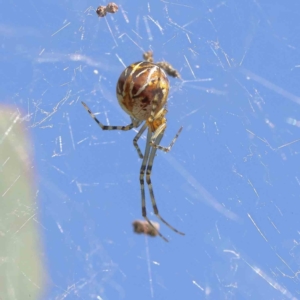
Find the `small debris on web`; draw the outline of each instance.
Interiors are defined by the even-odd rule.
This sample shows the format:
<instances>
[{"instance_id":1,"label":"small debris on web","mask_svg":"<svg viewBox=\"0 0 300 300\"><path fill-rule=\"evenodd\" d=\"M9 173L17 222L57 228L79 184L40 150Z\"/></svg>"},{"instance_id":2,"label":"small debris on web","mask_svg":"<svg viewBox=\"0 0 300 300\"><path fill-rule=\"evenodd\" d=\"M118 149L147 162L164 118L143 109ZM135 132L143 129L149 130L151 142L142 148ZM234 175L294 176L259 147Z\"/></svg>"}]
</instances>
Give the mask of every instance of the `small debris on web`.
<instances>
[{"instance_id":1,"label":"small debris on web","mask_svg":"<svg viewBox=\"0 0 300 300\"><path fill-rule=\"evenodd\" d=\"M111 2L106 5L108 6L99 6L96 11L96 12L99 17L103 17L106 16L107 13L114 13L118 11L118 7L116 3Z\"/></svg>"},{"instance_id":2,"label":"small debris on web","mask_svg":"<svg viewBox=\"0 0 300 300\"><path fill-rule=\"evenodd\" d=\"M152 222L151 220L151 224L154 226L152 227L147 221L141 220L136 220L132 223L134 232L138 234L145 234L154 237L158 235L159 225L157 222Z\"/></svg>"}]
</instances>

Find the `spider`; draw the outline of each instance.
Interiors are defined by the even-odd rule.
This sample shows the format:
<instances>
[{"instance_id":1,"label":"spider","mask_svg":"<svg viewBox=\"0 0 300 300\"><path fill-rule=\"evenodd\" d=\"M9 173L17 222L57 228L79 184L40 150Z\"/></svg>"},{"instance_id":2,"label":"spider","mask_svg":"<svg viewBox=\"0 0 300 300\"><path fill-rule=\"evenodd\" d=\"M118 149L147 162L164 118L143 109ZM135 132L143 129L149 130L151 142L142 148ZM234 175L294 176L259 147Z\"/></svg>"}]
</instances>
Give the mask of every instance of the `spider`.
<instances>
[{"instance_id":1,"label":"spider","mask_svg":"<svg viewBox=\"0 0 300 300\"><path fill-rule=\"evenodd\" d=\"M166 116L167 112L166 105L169 89L169 81L166 72L172 77L179 77L179 73L169 64L165 63L168 67L166 71L163 68L159 63L153 63L152 52L145 52L144 57L145 61L136 62L127 67L121 74L117 83L116 90L117 98L121 107L131 117L131 123L125 126L112 126L104 125L99 121L86 104L82 102L84 107L90 115L103 130L119 130L126 131L142 126L134 138L133 143L142 162L139 176L141 192L142 211L142 215L152 228L156 229L148 218L146 211L144 180L146 178L154 213L162 222L175 232L184 236L184 234L176 229L161 217L158 210L151 181L151 176L153 164L157 149L161 150L165 152L169 152L173 146L182 130L182 126L178 131L168 147L164 147L159 144L162 139L167 125ZM148 131L144 155L143 155L137 143L139 139L148 127ZM166 241L168 241L158 230L157 234Z\"/></svg>"}]
</instances>

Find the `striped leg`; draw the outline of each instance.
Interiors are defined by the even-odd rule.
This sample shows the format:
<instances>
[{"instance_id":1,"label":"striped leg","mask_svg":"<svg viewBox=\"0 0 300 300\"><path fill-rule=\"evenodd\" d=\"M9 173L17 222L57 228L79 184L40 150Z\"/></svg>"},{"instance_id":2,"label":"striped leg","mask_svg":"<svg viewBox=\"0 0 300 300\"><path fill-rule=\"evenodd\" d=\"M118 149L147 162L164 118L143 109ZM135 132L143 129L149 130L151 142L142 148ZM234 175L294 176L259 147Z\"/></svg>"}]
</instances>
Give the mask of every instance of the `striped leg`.
<instances>
[{"instance_id":1,"label":"striped leg","mask_svg":"<svg viewBox=\"0 0 300 300\"><path fill-rule=\"evenodd\" d=\"M135 127L136 127L136 123L135 125L133 122L128 125L124 126L113 126L103 125L96 117L89 108L84 102L81 102L84 107L90 115L95 121L102 129L103 130L119 130L126 131L130 130Z\"/></svg>"},{"instance_id":2,"label":"striped leg","mask_svg":"<svg viewBox=\"0 0 300 300\"><path fill-rule=\"evenodd\" d=\"M134 147L135 147L137 151L140 158L143 159L143 155L139 147L137 142L138 140L141 136L147 127L147 125L145 122L144 124L139 131L133 140Z\"/></svg>"},{"instance_id":3,"label":"striped leg","mask_svg":"<svg viewBox=\"0 0 300 300\"><path fill-rule=\"evenodd\" d=\"M149 116L148 120L150 123L153 122L153 121L155 117L155 112L157 108L158 100L158 94L156 94L153 99L152 101L152 105L150 117Z\"/></svg>"},{"instance_id":4,"label":"striped leg","mask_svg":"<svg viewBox=\"0 0 300 300\"><path fill-rule=\"evenodd\" d=\"M151 181L151 176L153 163L157 149L155 146L154 148L151 148L151 150L148 161L147 165L146 174L146 181L148 185L149 190L154 213L161 221L171 229L177 233L182 235L186 235L185 234L179 231L172 226L160 216L156 203L153 189ZM155 141L157 145L159 144L163 136L163 133L157 137L156 141ZM147 141L148 143L146 144L151 144Z\"/></svg>"},{"instance_id":5,"label":"striped leg","mask_svg":"<svg viewBox=\"0 0 300 300\"><path fill-rule=\"evenodd\" d=\"M154 148L161 150L165 152L169 152L175 143L181 132L183 128L184 127L180 127L180 128L175 136L168 147L164 147L160 145L155 141L158 136L161 135L163 136L164 131L166 126L166 124L162 124L153 134L151 138L150 145ZM159 128L164 127L161 129Z\"/></svg>"},{"instance_id":6,"label":"striped leg","mask_svg":"<svg viewBox=\"0 0 300 300\"><path fill-rule=\"evenodd\" d=\"M152 101L151 113L149 119L148 117L148 122L153 122L153 121L156 117L155 113L158 105L159 105L159 98L162 98L161 93L164 93L161 84L161 77L158 77L157 79L158 83L157 84L157 88L160 90L155 93L155 94ZM160 75L162 75L161 73L161 69L159 68L158 67ZM168 89L170 88L167 88L167 92L168 94ZM166 109L162 109L165 110L167 113L167 110ZM164 95L163 98L165 97Z\"/></svg>"},{"instance_id":7,"label":"striped leg","mask_svg":"<svg viewBox=\"0 0 300 300\"><path fill-rule=\"evenodd\" d=\"M141 167L140 172L140 182L141 192L142 210L142 214L145 219L149 224L149 225L157 231L159 236L165 240L167 242L169 241L158 231L147 217L146 208L145 194L144 181L145 172L147 164L150 151L150 145L148 141L149 141L152 135L152 133L149 128L148 130L147 139L144 156Z\"/></svg>"}]
</instances>

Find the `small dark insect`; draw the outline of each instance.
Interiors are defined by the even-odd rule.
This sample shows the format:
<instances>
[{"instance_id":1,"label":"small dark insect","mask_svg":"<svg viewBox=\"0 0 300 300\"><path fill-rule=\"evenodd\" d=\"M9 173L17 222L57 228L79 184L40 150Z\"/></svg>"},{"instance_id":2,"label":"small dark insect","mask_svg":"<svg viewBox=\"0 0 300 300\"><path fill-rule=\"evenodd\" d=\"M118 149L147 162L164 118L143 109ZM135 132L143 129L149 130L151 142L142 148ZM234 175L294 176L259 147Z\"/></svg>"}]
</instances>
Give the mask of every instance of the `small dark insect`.
<instances>
[{"instance_id":1,"label":"small dark insect","mask_svg":"<svg viewBox=\"0 0 300 300\"><path fill-rule=\"evenodd\" d=\"M159 223L151 221L152 226L146 221L140 220L136 220L132 223L134 232L138 234L144 234L154 237L158 235L159 227Z\"/></svg>"},{"instance_id":2,"label":"small dark insect","mask_svg":"<svg viewBox=\"0 0 300 300\"><path fill-rule=\"evenodd\" d=\"M179 72L169 63L165 61L161 61L163 62L156 62L155 64L159 66L161 68L170 76L176 78L181 78ZM155 61L153 59L153 53L150 49L150 51L148 51L143 54L143 59L144 57L145 61L151 62Z\"/></svg>"},{"instance_id":3,"label":"small dark insect","mask_svg":"<svg viewBox=\"0 0 300 300\"><path fill-rule=\"evenodd\" d=\"M118 11L118 7L115 3L111 2L112 3L108 3L107 6L99 6L96 11L96 12L99 17L103 17L106 16L107 13L114 13Z\"/></svg>"}]
</instances>

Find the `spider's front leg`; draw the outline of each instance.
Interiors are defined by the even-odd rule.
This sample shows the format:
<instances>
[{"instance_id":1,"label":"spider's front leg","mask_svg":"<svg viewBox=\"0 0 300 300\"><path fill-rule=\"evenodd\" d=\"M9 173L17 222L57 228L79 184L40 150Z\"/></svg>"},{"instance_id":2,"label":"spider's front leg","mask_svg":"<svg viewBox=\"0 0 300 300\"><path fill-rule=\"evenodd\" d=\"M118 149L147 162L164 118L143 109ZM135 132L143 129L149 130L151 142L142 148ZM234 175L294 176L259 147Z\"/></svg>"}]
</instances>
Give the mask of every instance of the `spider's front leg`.
<instances>
[{"instance_id":1,"label":"spider's front leg","mask_svg":"<svg viewBox=\"0 0 300 300\"><path fill-rule=\"evenodd\" d=\"M136 136L134 137L133 142L134 146L136 149L140 158L143 159L144 156L143 155L139 147L137 142L143 133L146 129L147 128L147 124L145 122L144 124L138 132Z\"/></svg>"},{"instance_id":2,"label":"spider's front leg","mask_svg":"<svg viewBox=\"0 0 300 300\"><path fill-rule=\"evenodd\" d=\"M175 143L181 132L183 128L184 127L180 127L180 128L175 136L168 147L165 147L155 143L156 138L160 135L163 135L164 133L165 128L163 129L159 132L158 133L154 132L153 135L151 139L150 145L155 148L161 150L165 152L169 152Z\"/></svg>"},{"instance_id":3,"label":"spider's front leg","mask_svg":"<svg viewBox=\"0 0 300 300\"><path fill-rule=\"evenodd\" d=\"M168 239L163 236L160 232L161 231L157 230L151 222L147 215L146 206L145 193L145 189L144 180L146 169L147 167L147 173L149 173L148 166L149 168L149 157L150 151L155 150L156 152L156 149L150 147L149 141L151 138L152 133L151 132L149 128L147 135L147 140L143 159L142 164L140 170L140 177L139 175L141 192L142 211L142 215L144 218L153 229L156 230L157 234L167 242L168 242ZM158 213L156 205L154 198L152 186L150 181L150 184L148 178L147 177L147 182L148 186L150 185L149 189L150 189L151 200L153 204L153 200L154 201L154 205L153 207L156 215L156 213ZM154 156L153 158L151 164L151 169L152 167Z\"/></svg>"},{"instance_id":4,"label":"spider's front leg","mask_svg":"<svg viewBox=\"0 0 300 300\"><path fill-rule=\"evenodd\" d=\"M150 152L147 165L146 172L146 180L148 187L152 204L153 210L155 215L166 225L172 230L177 233L181 235L186 235L182 232L181 232L168 223L159 213L159 211L156 202L152 185L151 178L152 169L157 149L160 149L157 147L153 147ZM163 136L163 131L157 138L156 142L159 144ZM151 139L154 138L152 134Z\"/></svg>"},{"instance_id":5,"label":"spider's front leg","mask_svg":"<svg viewBox=\"0 0 300 300\"><path fill-rule=\"evenodd\" d=\"M160 145L156 141L158 137L162 135L162 137L167 126L167 121L165 117L166 113L167 113L167 109L163 108L153 117L155 118L151 121L150 117L147 121L148 125L151 129L153 133L151 138L150 145L155 148L161 150L165 152L169 152L173 146L180 134L183 128L184 127L180 127L180 128L168 147L164 147Z\"/></svg>"},{"instance_id":6,"label":"spider's front leg","mask_svg":"<svg viewBox=\"0 0 300 300\"><path fill-rule=\"evenodd\" d=\"M130 130L135 127L137 127L137 124L133 124L135 123L133 122L125 126L117 126L103 125L96 117L89 108L84 102L81 102L82 104L89 114L101 128L103 130L119 130L126 131ZM139 124L138 125L139 127Z\"/></svg>"}]
</instances>

